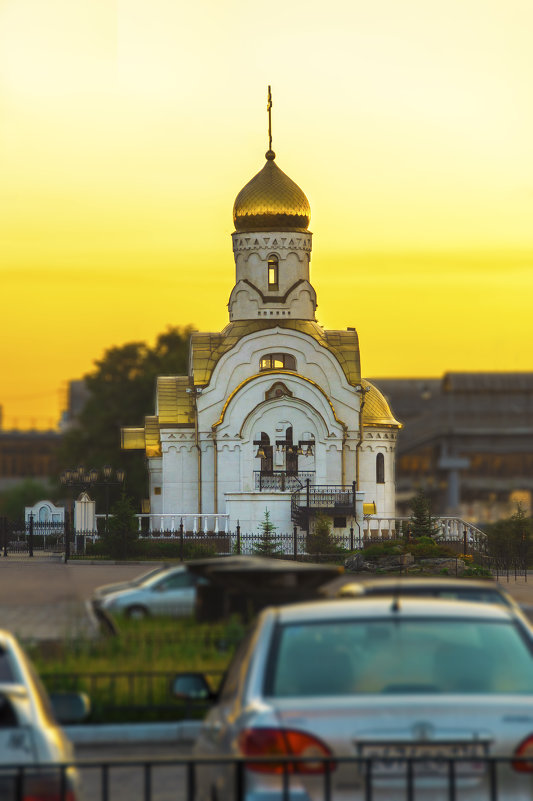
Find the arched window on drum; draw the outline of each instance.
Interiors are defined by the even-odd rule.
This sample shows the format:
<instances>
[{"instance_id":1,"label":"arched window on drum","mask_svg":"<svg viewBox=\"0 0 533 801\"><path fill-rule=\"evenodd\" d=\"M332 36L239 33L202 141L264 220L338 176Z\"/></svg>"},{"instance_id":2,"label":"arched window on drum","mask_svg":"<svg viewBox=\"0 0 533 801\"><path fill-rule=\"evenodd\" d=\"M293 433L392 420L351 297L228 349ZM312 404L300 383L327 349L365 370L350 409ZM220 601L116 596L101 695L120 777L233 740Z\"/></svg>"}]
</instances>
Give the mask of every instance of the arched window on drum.
<instances>
[{"instance_id":1,"label":"arched window on drum","mask_svg":"<svg viewBox=\"0 0 533 801\"><path fill-rule=\"evenodd\" d=\"M267 274L268 282L268 290L270 291L279 290L279 263L277 255L273 255L268 258Z\"/></svg>"},{"instance_id":2,"label":"arched window on drum","mask_svg":"<svg viewBox=\"0 0 533 801\"><path fill-rule=\"evenodd\" d=\"M385 484L385 476L384 453L378 453L376 457L376 484Z\"/></svg>"}]
</instances>

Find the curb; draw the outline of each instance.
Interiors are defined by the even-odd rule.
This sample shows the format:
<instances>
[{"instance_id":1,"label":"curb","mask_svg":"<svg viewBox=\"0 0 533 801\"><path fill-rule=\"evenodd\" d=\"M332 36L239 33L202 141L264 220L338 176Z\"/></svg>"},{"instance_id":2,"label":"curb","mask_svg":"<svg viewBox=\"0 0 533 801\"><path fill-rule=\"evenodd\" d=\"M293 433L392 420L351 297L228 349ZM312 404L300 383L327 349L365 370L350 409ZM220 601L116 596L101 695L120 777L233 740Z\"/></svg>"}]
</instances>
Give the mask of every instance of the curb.
<instances>
[{"instance_id":1,"label":"curb","mask_svg":"<svg viewBox=\"0 0 533 801\"><path fill-rule=\"evenodd\" d=\"M95 745L139 743L193 743L202 725L202 721L183 721L176 723L119 724L82 725L64 726L63 730L71 742L75 745Z\"/></svg>"}]
</instances>

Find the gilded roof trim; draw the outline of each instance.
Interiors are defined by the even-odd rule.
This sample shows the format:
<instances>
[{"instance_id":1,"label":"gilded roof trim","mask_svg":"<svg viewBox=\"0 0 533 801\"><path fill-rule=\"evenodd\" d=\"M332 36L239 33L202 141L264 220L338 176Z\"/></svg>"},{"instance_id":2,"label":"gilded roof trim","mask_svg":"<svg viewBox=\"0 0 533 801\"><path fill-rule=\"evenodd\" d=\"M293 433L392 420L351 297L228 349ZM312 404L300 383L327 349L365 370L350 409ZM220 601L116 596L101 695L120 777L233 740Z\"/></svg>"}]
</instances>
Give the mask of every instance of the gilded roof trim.
<instances>
[{"instance_id":1,"label":"gilded roof trim","mask_svg":"<svg viewBox=\"0 0 533 801\"><path fill-rule=\"evenodd\" d=\"M381 427L402 429L403 424L396 420L385 397L376 386L372 384L366 379L362 379L361 384L364 389L370 388L369 392L365 393L365 402L363 406L362 421L364 427Z\"/></svg>"},{"instance_id":2,"label":"gilded roof trim","mask_svg":"<svg viewBox=\"0 0 533 801\"><path fill-rule=\"evenodd\" d=\"M193 395L186 390L190 389L188 376L159 376L157 380L156 397L156 409L159 419L160 427L165 428L169 427L188 428L194 425L194 418Z\"/></svg>"},{"instance_id":3,"label":"gilded roof trim","mask_svg":"<svg viewBox=\"0 0 533 801\"><path fill-rule=\"evenodd\" d=\"M232 349L244 336L278 327L296 331L311 337L319 345L327 350L335 357L342 369L349 384L355 386L361 382L359 344L356 330L339 331L335 330L326 331L314 321L278 319L270 320L246 320L229 323L222 332L210 333L194 332L191 336L191 370L195 386L205 386L209 384L214 370L220 358Z\"/></svg>"},{"instance_id":4,"label":"gilded roof trim","mask_svg":"<svg viewBox=\"0 0 533 801\"><path fill-rule=\"evenodd\" d=\"M162 454L161 447L159 418L156 416L146 416L144 428L125 428L121 429L121 448L125 450L144 449L147 458L158 457Z\"/></svg>"},{"instance_id":5,"label":"gilded roof trim","mask_svg":"<svg viewBox=\"0 0 533 801\"><path fill-rule=\"evenodd\" d=\"M146 442L145 439L145 432L144 427L130 427L121 429L121 450L136 450L140 449L144 450Z\"/></svg>"},{"instance_id":6,"label":"gilded roof trim","mask_svg":"<svg viewBox=\"0 0 533 801\"><path fill-rule=\"evenodd\" d=\"M320 385L312 380L303 376L296 372L287 370L266 370L251 376L242 381L231 393L225 401L220 417L212 426L213 430L220 426L224 419L227 408L237 393L247 384L256 379L269 375L289 375L300 379L310 384L320 391L326 400L330 407L335 420L345 431L347 428L346 424L338 418L334 406L326 393Z\"/></svg>"},{"instance_id":7,"label":"gilded roof trim","mask_svg":"<svg viewBox=\"0 0 533 801\"><path fill-rule=\"evenodd\" d=\"M156 416L145 416L145 423L146 454L147 458L160 457L162 453L160 437L160 433L159 418Z\"/></svg>"}]
</instances>

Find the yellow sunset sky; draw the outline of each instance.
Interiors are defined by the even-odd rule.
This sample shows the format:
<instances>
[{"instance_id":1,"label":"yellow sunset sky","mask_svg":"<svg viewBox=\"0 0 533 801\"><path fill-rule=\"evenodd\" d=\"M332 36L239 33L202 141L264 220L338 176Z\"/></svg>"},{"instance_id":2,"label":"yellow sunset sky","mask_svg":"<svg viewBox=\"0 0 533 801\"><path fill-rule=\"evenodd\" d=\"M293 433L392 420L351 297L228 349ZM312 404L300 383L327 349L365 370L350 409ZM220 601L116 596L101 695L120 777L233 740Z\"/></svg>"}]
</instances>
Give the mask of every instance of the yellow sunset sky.
<instances>
[{"instance_id":1,"label":"yellow sunset sky","mask_svg":"<svg viewBox=\"0 0 533 801\"><path fill-rule=\"evenodd\" d=\"M358 328L364 376L439 376L447 370L533 370L533 61L531 0L349 0L253 3L245 0L0 0L0 402L4 411L4 427L56 426L68 380L83 376L108 347L136 340L152 341L170 325L193 325L201 330L220 330L228 320L226 304L235 278L231 244L233 200L240 189L263 165L267 141L266 91L271 83L273 96L273 144L278 166L300 185L310 199L314 235L311 278L318 295L317 319L327 328Z\"/></svg>"}]
</instances>

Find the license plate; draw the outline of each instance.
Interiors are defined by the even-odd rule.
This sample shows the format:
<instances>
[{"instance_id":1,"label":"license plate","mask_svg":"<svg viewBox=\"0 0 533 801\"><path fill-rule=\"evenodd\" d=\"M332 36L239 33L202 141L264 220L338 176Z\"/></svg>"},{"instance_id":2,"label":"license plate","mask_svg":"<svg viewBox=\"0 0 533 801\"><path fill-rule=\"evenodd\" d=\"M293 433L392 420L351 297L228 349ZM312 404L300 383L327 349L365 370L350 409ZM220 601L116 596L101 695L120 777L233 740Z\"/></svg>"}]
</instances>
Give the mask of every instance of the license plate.
<instances>
[{"instance_id":1,"label":"license plate","mask_svg":"<svg viewBox=\"0 0 533 801\"><path fill-rule=\"evenodd\" d=\"M412 761L414 775L448 775L450 759L454 761L454 770L456 775L480 775L485 772L488 744L482 741L468 742L443 742L435 741L423 743L397 741L392 743L370 742L357 744L359 756L371 760L371 769L374 775L387 776L406 775L408 762Z\"/></svg>"}]
</instances>

